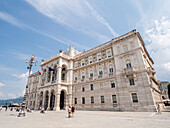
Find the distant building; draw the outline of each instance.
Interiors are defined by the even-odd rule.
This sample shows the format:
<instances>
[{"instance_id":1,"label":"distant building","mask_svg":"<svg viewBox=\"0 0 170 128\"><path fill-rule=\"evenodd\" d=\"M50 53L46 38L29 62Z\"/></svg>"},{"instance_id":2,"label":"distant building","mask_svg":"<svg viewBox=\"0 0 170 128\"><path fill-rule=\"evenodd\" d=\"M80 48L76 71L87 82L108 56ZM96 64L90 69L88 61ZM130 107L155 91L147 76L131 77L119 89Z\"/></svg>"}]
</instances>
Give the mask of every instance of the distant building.
<instances>
[{"instance_id":1,"label":"distant building","mask_svg":"<svg viewBox=\"0 0 170 128\"><path fill-rule=\"evenodd\" d=\"M160 88L160 83L156 77L156 73L153 66L154 62L146 50L145 45L139 33L134 30L130 32L89 50L82 53L79 52L72 46L64 52L60 49L60 53L53 57L45 61L43 60L41 64L41 76L37 72L29 76L27 85L26 90L26 105L28 108L35 109L44 108L47 110L58 110L67 109L69 105L74 105L76 109L83 110L99 110L122 111L155 111L155 105L158 104L163 105Z\"/></svg>"}]
</instances>

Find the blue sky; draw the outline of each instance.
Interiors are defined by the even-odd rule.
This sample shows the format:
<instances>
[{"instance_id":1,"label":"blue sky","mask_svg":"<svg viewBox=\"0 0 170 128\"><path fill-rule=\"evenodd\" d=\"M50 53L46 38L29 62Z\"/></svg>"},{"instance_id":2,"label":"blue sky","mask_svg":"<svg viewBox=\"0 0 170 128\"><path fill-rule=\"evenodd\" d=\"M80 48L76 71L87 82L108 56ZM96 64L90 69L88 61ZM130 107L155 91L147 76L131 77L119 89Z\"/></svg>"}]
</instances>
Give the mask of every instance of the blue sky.
<instances>
[{"instance_id":1,"label":"blue sky","mask_svg":"<svg viewBox=\"0 0 170 128\"><path fill-rule=\"evenodd\" d=\"M170 78L170 24L170 8L169 10L170 1L164 0L114 0L41 0L1 0L0 3L0 99L15 98L23 95L25 88L28 75L27 66L25 59L30 57L32 53L35 54L39 66L42 58L47 59L58 54L60 48L61 49L66 50L70 45L74 45L74 47L80 51L87 50L112 39L118 36L128 32L134 29L138 30L143 38L149 52L155 63L154 66L159 80L169 80ZM38 65L37 67L33 67L33 72L40 70Z\"/></svg>"}]
</instances>

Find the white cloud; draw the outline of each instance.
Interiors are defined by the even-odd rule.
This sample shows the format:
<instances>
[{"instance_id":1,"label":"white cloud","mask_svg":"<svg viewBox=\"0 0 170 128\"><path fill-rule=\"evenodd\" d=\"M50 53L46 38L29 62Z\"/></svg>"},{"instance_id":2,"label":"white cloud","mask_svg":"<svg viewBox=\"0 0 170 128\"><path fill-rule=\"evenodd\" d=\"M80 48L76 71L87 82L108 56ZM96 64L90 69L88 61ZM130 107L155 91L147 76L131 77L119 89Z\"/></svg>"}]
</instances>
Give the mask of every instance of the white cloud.
<instances>
[{"instance_id":1,"label":"white cloud","mask_svg":"<svg viewBox=\"0 0 170 128\"><path fill-rule=\"evenodd\" d=\"M26 80L29 75L29 70L28 72L18 75L19 74L13 74L11 75L19 79L25 79L26 77ZM31 73L30 74L32 74L32 70Z\"/></svg>"},{"instance_id":2,"label":"white cloud","mask_svg":"<svg viewBox=\"0 0 170 128\"><path fill-rule=\"evenodd\" d=\"M0 87L4 86L6 85L1 82L0 83Z\"/></svg>"},{"instance_id":3,"label":"white cloud","mask_svg":"<svg viewBox=\"0 0 170 128\"><path fill-rule=\"evenodd\" d=\"M19 21L15 18L8 14L3 12L0 12L0 19L5 20L5 21L10 23L20 28L24 29L26 27L23 23Z\"/></svg>"},{"instance_id":4,"label":"white cloud","mask_svg":"<svg viewBox=\"0 0 170 128\"><path fill-rule=\"evenodd\" d=\"M69 40L67 42L58 38L54 36L41 31L33 28L25 24L18 20L14 17L6 13L2 12L0 12L0 19L5 20L5 21L14 25L22 29L27 29L42 35L57 41L68 46L72 45L69 43L72 42L74 42ZM84 46L75 42L73 43L71 43L75 45L75 47L82 49L86 48L86 46ZM24 54L20 54L14 53L17 55L18 59L22 59L26 58L26 55L28 58L28 55Z\"/></svg>"},{"instance_id":5,"label":"white cloud","mask_svg":"<svg viewBox=\"0 0 170 128\"><path fill-rule=\"evenodd\" d=\"M167 71L170 71L170 37L170 19L166 18L167 17L163 17L159 20L155 20L154 23L154 27L151 28L146 31L145 34L146 37L145 37L149 43L147 46L147 48L149 52L155 63L155 67L157 71L157 74L159 79L164 79L165 81L165 77L169 79L170 79L170 73Z\"/></svg>"},{"instance_id":6,"label":"white cloud","mask_svg":"<svg viewBox=\"0 0 170 128\"><path fill-rule=\"evenodd\" d=\"M115 31L105 19L101 16L99 14L87 1L83 0L84 2L91 11L92 12L92 16L93 14L99 22L101 22L105 27L106 25L106 27L114 37L120 36L115 32Z\"/></svg>"},{"instance_id":7,"label":"white cloud","mask_svg":"<svg viewBox=\"0 0 170 128\"><path fill-rule=\"evenodd\" d=\"M8 99L12 99L17 98L17 95L13 93L7 93L7 95Z\"/></svg>"},{"instance_id":8,"label":"white cloud","mask_svg":"<svg viewBox=\"0 0 170 128\"><path fill-rule=\"evenodd\" d=\"M164 66L169 72L170 70L170 63L165 63Z\"/></svg>"},{"instance_id":9,"label":"white cloud","mask_svg":"<svg viewBox=\"0 0 170 128\"><path fill-rule=\"evenodd\" d=\"M94 30L96 25L96 24L101 23L99 24L101 25L96 28L98 29L102 27L101 24L105 26L113 36L118 36L118 35L105 19L101 16L99 14L87 1L83 0L63 0L65 1L59 0L26 0L29 4L33 6L39 12L53 20L53 21L62 25L64 25L68 26L73 29L77 31L80 31L90 36L97 37L101 38L98 35L104 36L104 33L103 35L98 32L98 30ZM96 18L98 22L96 22ZM105 38L107 38L106 35Z\"/></svg>"}]
</instances>

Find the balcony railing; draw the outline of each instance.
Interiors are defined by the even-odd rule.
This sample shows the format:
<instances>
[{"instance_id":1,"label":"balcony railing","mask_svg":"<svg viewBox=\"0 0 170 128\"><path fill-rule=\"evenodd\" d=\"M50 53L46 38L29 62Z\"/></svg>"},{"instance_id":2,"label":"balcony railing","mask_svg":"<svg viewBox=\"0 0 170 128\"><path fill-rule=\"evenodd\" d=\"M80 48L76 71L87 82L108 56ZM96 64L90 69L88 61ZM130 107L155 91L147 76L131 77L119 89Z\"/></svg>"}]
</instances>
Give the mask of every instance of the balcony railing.
<instances>
[{"instance_id":1,"label":"balcony railing","mask_svg":"<svg viewBox=\"0 0 170 128\"><path fill-rule=\"evenodd\" d=\"M89 80L93 80L93 77L90 77Z\"/></svg>"},{"instance_id":2,"label":"balcony railing","mask_svg":"<svg viewBox=\"0 0 170 128\"><path fill-rule=\"evenodd\" d=\"M85 79L81 79L82 82L86 80Z\"/></svg>"},{"instance_id":3,"label":"balcony railing","mask_svg":"<svg viewBox=\"0 0 170 128\"><path fill-rule=\"evenodd\" d=\"M125 68L123 71L124 74L129 75L134 73L135 71L136 70L132 67L128 67L130 68Z\"/></svg>"},{"instance_id":4,"label":"balcony railing","mask_svg":"<svg viewBox=\"0 0 170 128\"><path fill-rule=\"evenodd\" d=\"M101 79L102 77L102 75L99 75L98 78Z\"/></svg>"},{"instance_id":5,"label":"balcony railing","mask_svg":"<svg viewBox=\"0 0 170 128\"><path fill-rule=\"evenodd\" d=\"M111 72L110 74L109 72L109 77L112 77L113 76L113 72Z\"/></svg>"}]
</instances>

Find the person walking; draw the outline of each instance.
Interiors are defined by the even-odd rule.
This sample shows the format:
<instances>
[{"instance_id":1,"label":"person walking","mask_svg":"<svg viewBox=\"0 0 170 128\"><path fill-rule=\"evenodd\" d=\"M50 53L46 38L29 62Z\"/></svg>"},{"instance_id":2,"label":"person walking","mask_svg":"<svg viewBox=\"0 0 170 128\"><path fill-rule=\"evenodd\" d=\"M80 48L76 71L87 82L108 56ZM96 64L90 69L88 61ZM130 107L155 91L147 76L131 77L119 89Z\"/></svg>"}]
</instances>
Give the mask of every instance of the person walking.
<instances>
[{"instance_id":1,"label":"person walking","mask_svg":"<svg viewBox=\"0 0 170 128\"><path fill-rule=\"evenodd\" d=\"M160 105L158 103L157 108L157 113L160 114L161 114Z\"/></svg>"},{"instance_id":2,"label":"person walking","mask_svg":"<svg viewBox=\"0 0 170 128\"><path fill-rule=\"evenodd\" d=\"M71 107L69 105L68 112L68 118L72 117L71 116Z\"/></svg>"},{"instance_id":3,"label":"person walking","mask_svg":"<svg viewBox=\"0 0 170 128\"><path fill-rule=\"evenodd\" d=\"M74 117L75 108L76 107L72 106L71 110L72 114L72 117Z\"/></svg>"}]
</instances>

